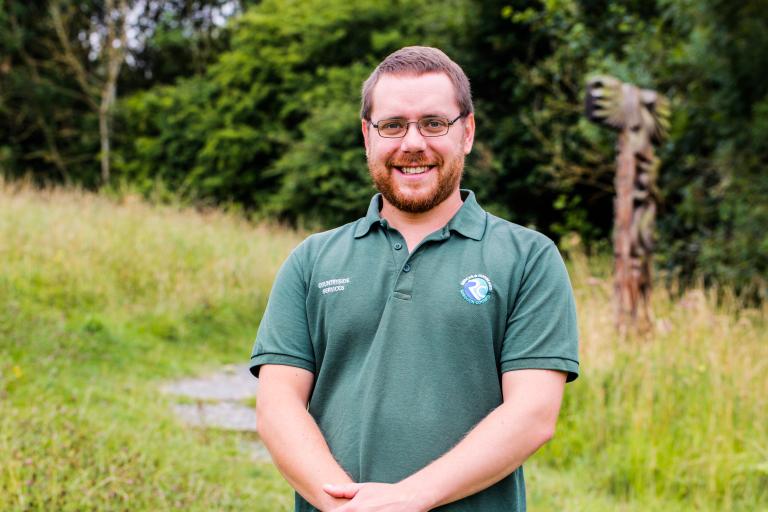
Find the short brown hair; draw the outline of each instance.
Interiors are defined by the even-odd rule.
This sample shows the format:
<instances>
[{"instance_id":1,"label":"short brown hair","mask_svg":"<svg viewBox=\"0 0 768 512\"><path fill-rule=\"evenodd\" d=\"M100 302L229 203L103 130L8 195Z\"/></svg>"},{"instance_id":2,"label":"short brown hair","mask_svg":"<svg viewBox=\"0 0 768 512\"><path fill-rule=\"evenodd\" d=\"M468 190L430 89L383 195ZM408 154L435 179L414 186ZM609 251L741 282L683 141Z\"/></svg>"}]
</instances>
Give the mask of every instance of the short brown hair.
<instances>
[{"instance_id":1,"label":"short brown hair","mask_svg":"<svg viewBox=\"0 0 768 512\"><path fill-rule=\"evenodd\" d=\"M383 74L413 74L420 75L428 73L439 72L446 73L455 88L457 102L460 108L460 115L465 116L474 112L469 81L463 70L441 50L431 47L411 46L399 49L385 58L375 69L364 83L362 89L361 118L370 121L370 115L373 107L372 100L373 89Z\"/></svg>"}]
</instances>

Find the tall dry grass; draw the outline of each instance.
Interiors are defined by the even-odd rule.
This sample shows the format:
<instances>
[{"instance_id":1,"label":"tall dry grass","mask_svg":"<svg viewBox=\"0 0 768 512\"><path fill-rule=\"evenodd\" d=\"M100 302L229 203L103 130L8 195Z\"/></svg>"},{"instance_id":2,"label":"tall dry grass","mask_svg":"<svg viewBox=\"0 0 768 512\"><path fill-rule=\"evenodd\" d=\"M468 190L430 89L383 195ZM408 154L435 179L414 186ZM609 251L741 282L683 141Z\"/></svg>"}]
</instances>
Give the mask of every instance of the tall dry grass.
<instances>
[{"instance_id":1,"label":"tall dry grass","mask_svg":"<svg viewBox=\"0 0 768 512\"><path fill-rule=\"evenodd\" d=\"M8 184L0 185L3 213L0 226L3 241L0 250L8 271L5 276L21 291L43 284L49 285L51 298L66 306L66 298L98 302L98 309L127 308L126 314L182 311L202 304L238 302L245 293L260 301L268 293L273 275L287 251L297 243L298 235L274 228L252 225L240 217L211 209L202 212L170 206L151 206L134 196L123 197L117 202L104 197L80 191L34 190L28 187L12 188Z\"/></svg>"},{"instance_id":2,"label":"tall dry grass","mask_svg":"<svg viewBox=\"0 0 768 512\"><path fill-rule=\"evenodd\" d=\"M731 293L692 289L677 298L661 287L653 292L654 333L621 337L613 327L612 280L608 274L609 262L605 261L597 267L577 252L570 255L571 273L579 312L582 377L568 388L556 440L539 455L541 463L577 474L587 489L600 489L620 502L634 503L638 510L768 510L768 333L766 327L768 308L745 308ZM573 509L564 495L565 509ZM600 509L577 505L575 509Z\"/></svg>"}]
</instances>

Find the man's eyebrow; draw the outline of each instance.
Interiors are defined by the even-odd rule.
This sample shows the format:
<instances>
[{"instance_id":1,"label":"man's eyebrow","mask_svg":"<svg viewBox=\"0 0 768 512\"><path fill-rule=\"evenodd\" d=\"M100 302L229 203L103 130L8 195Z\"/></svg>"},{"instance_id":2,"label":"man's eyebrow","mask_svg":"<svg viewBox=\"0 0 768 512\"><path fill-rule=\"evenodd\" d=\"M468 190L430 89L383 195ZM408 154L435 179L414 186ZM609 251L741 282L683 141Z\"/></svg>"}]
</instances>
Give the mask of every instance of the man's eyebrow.
<instances>
[{"instance_id":1,"label":"man's eyebrow","mask_svg":"<svg viewBox=\"0 0 768 512\"><path fill-rule=\"evenodd\" d=\"M446 114L442 113L429 113L421 115L418 119L437 117L445 118L450 117ZM407 120L408 118L407 116L399 115L392 115L390 116L383 116L379 119L385 119L389 120L394 119L403 120Z\"/></svg>"}]
</instances>

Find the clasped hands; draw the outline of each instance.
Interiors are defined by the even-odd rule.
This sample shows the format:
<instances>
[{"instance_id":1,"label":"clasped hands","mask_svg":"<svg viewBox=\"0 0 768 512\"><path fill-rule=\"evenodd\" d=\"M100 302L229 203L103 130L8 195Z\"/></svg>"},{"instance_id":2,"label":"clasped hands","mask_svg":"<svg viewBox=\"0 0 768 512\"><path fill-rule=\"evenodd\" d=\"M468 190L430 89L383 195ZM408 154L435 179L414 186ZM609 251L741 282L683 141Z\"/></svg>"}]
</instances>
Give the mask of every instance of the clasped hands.
<instances>
[{"instance_id":1,"label":"clasped hands","mask_svg":"<svg viewBox=\"0 0 768 512\"><path fill-rule=\"evenodd\" d=\"M333 498L350 500L343 505L330 512L425 512L432 508L427 505L422 493L418 493L400 484L391 484L367 482L362 483L325 484L322 489Z\"/></svg>"}]
</instances>

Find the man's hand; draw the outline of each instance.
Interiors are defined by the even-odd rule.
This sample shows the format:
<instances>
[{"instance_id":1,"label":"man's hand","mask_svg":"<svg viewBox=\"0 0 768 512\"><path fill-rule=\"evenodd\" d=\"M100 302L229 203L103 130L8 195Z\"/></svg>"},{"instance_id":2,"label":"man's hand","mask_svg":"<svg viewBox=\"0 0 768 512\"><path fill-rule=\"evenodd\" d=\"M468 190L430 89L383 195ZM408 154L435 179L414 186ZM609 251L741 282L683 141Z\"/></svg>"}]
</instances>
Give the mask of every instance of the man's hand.
<instances>
[{"instance_id":1,"label":"man's hand","mask_svg":"<svg viewBox=\"0 0 768 512\"><path fill-rule=\"evenodd\" d=\"M323 486L323 490L334 498L351 500L346 504L332 511L335 512L426 512L428 508L425 501L416 491L405 488L402 484L368 483L350 483L346 484L327 484Z\"/></svg>"}]
</instances>

